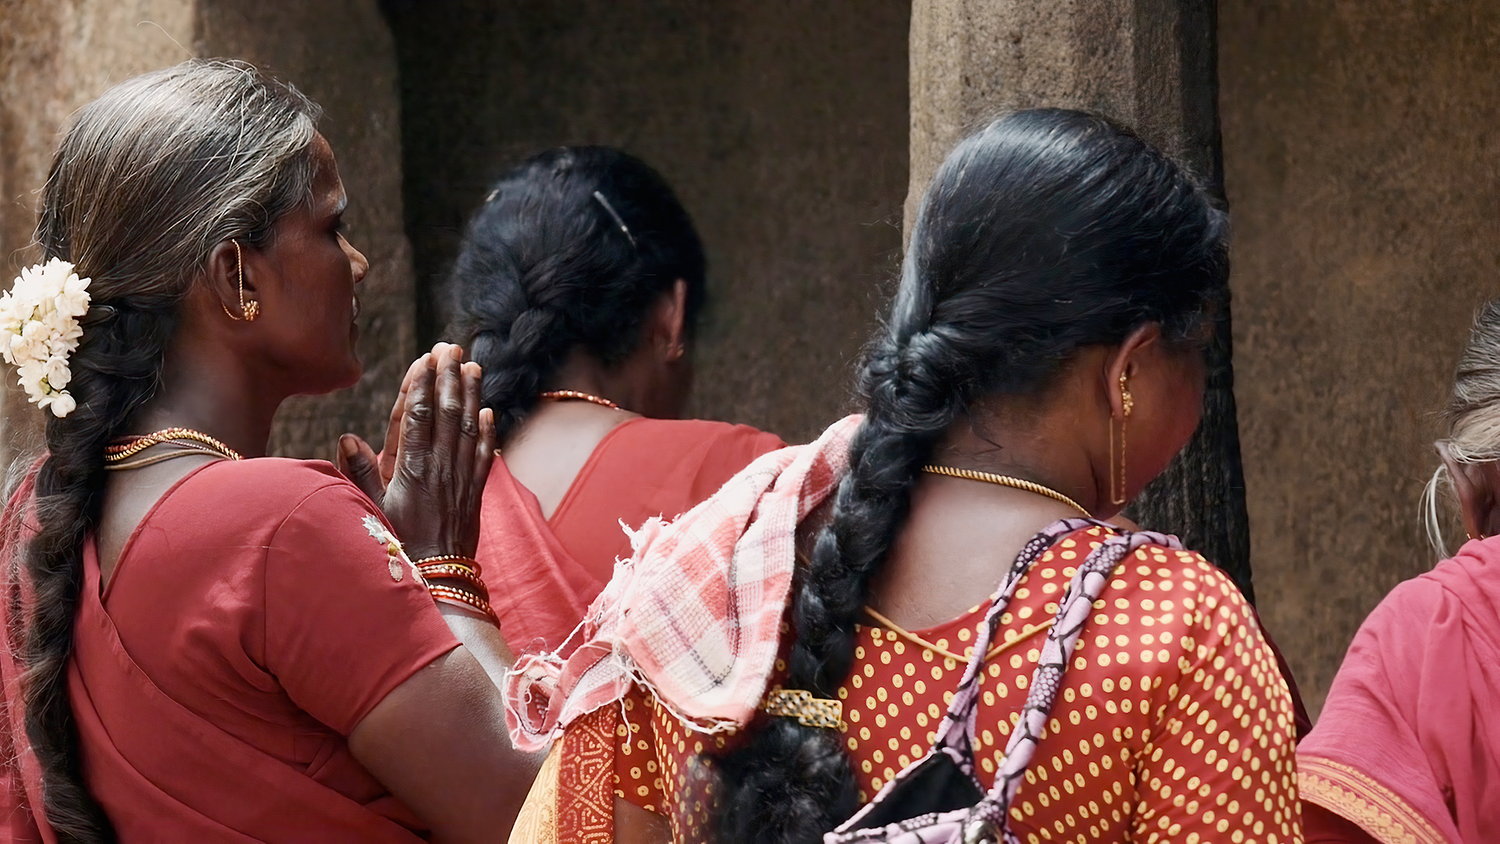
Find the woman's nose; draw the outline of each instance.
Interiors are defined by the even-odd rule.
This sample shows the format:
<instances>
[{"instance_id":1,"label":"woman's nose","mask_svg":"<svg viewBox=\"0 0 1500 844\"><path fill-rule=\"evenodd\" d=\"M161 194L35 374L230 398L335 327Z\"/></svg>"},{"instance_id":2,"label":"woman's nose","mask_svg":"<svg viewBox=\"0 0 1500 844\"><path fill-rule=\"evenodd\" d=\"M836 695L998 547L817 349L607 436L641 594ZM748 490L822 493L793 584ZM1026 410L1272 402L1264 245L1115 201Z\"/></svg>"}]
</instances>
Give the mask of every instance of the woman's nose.
<instances>
[{"instance_id":1,"label":"woman's nose","mask_svg":"<svg viewBox=\"0 0 1500 844\"><path fill-rule=\"evenodd\" d=\"M350 261L353 274L354 283L359 284L369 271L369 263L366 257L344 238L343 243L344 249Z\"/></svg>"}]
</instances>

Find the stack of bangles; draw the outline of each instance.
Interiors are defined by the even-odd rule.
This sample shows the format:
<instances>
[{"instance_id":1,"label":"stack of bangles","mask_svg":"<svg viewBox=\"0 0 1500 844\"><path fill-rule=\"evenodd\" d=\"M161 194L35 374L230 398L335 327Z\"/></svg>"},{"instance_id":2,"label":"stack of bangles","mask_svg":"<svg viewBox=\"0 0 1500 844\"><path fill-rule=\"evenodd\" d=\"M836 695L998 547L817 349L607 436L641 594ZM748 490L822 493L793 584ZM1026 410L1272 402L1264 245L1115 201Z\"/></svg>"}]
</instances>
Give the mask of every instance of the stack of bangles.
<instances>
[{"instance_id":1,"label":"stack of bangles","mask_svg":"<svg viewBox=\"0 0 1500 844\"><path fill-rule=\"evenodd\" d=\"M485 616L498 627L500 623L497 615L490 604L488 590L480 576L482 567L474 560L456 555L442 555L419 559L414 564L426 583L429 592L436 601L476 611Z\"/></svg>"}]
</instances>

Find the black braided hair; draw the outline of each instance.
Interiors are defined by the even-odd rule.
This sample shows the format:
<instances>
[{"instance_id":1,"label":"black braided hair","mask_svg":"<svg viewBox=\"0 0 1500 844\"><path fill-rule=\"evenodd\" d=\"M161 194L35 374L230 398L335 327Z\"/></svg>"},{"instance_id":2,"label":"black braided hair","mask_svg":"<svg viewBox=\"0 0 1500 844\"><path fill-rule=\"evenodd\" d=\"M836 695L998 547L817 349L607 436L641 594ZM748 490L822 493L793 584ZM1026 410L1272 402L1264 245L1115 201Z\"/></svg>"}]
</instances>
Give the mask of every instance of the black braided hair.
<instances>
[{"instance_id":1,"label":"black braided hair","mask_svg":"<svg viewBox=\"0 0 1500 844\"><path fill-rule=\"evenodd\" d=\"M125 81L79 111L57 151L43 193L37 239L46 257L68 260L89 283L93 307L69 364L76 408L64 418L48 418L45 433L47 452L34 477L37 530L25 547L24 574L34 594L23 632L23 700L27 738L42 768L45 820L61 842L108 842L116 839L111 824L84 783L79 737L69 697L67 667L72 652L74 619L82 590L82 545L99 524L105 488L104 451L110 440L127 431L137 411L156 394L182 298L205 267L211 250L228 237L263 242L278 217L310 199L313 164L310 152L318 108L297 91L239 62L194 61Z\"/></svg>"},{"instance_id":2,"label":"black braided hair","mask_svg":"<svg viewBox=\"0 0 1500 844\"><path fill-rule=\"evenodd\" d=\"M457 315L452 332L483 367L482 402L493 410L502 437L522 421L571 350L583 348L608 366L620 362L636 349L649 308L680 278L687 283L686 324L690 331L705 299L705 262L701 244L687 214L662 176L639 159L606 146L557 148L536 155L502 176L470 222L452 273Z\"/></svg>"},{"instance_id":3,"label":"black braided hair","mask_svg":"<svg viewBox=\"0 0 1500 844\"><path fill-rule=\"evenodd\" d=\"M808 569L800 573L792 610L794 636L784 685L832 698L854 664L855 628L871 582L908 514L912 484L938 439L982 396L1038 396L1077 350L1087 345L1119 343L1140 324L1159 323L1169 341L1190 345L1225 294L1227 279L1227 221L1177 164L1127 130L1099 116L1077 111L1039 109L1012 113L959 144L937 172L922 205L890 318L868 353L858 382L867 413L851 444L851 468L837 490L828 524L817 534ZM853 769L835 731L805 727L790 718L762 718L743 745L713 763L718 772L715 835L720 842L813 843L857 809Z\"/></svg>"}]
</instances>

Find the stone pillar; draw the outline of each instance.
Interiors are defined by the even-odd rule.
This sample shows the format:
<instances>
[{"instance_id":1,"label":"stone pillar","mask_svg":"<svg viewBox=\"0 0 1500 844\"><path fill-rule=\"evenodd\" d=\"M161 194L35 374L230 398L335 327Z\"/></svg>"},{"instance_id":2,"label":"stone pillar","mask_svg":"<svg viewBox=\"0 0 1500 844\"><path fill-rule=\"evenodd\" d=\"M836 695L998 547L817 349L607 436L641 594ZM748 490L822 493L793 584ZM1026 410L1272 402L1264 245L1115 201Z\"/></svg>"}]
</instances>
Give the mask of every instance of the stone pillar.
<instances>
[{"instance_id":1,"label":"stone pillar","mask_svg":"<svg viewBox=\"0 0 1500 844\"><path fill-rule=\"evenodd\" d=\"M192 0L78 0L71 2L12 0L0 3L0 78L5 86L0 98L0 289L7 289L21 268L37 261L41 253L32 246L38 193L46 177L59 132L71 113L120 80L190 58L194 15ZM5 386L0 394L0 467L7 465L12 457L40 451L43 416L26 399L9 368L0 365Z\"/></svg>"},{"instance_id":2,"label":"stone pillar","mask_svg":"<svg viewBox=\"0 0 1500 844\"><path fill-rule=\"evenodd\" d=\"M910 50L911 122L911 182L905 209L908 231L932 173L957 140L1008 109L1042 106L1079 107L1099 111L1134 127L1142 135L1186 164L1216 196L1223 197L1216 96L1215 11L1214 0L917 0L913 5ZM1203 423L1187 449L1133 506L1131 514L1147 527L1173 532L1224 568L1250 597L1249 540L1233 390L1229 314L1225 311L1210 352L1210 376Z\"/></svg>"},{"instance_id":3,"label":"stone pillar","mask_svg":"<svg viewBox=\"0 0 1500 844\"><path fill-rule=\"evenodd\" d=\"M264 66L303 89L325 107L321 128L334 148L350 198L349 237L370 259L371 271L361 290L365 376L354 389L331 396L291 400L278 418L271 445L275 454L332 457L334 437L346 430L379 437L404 366L415 355L412 278L409 249L402 225L399 108L393 43L374 0L309 0L297 3L257 3L252 0L78 0L11 0L0 3L0 77L6 85L0 106L0 283L7 287L20 268L39 257L30 245L36 217L36 191L42 186L60 130L72 112L120 80L196 56L242 58ZM26 403L8 371L0 416L0 467L13 456L39 451L42 416Z\"/></svg>"},{"instance_id":4,"label":"stone pillar","mask_svg":"<svg viewBox=\"0 0 1500 844\"><path fill-rule=\"evenodd\" d=\"M198 0L194 46L200 55L241 58L266 68L311 96L325 111L319 127L333 148L350 202L346 217L349 240L370 259L370 272L361 286L360 349L365 373L355 388L326 396L293 398L283 406L272 433L272 454L333 459L337 435L350 430L370 440L377 448L403 372L416 353L414 288L410 249L403 223L400 110L395 45L375 0L301 0L295 3L265 3L252 0Z\"/></svg>"}]
</instances>

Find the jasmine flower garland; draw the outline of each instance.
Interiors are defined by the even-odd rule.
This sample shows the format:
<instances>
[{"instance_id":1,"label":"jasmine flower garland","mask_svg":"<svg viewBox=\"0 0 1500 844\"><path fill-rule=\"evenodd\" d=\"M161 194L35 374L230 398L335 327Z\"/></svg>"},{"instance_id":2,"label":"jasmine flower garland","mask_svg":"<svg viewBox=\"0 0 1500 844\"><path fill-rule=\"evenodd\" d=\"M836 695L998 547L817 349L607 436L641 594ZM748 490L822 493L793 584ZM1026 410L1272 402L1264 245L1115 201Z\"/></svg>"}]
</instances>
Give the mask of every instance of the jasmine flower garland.
<instances>
[{"instance_id":1,"label":"jasmine flower garland","mask_svg":"<svg viewBox=\"0 0 1500 844\"><path fill-rule=\"evenodd\" d=\"M54 258L44 264L36 264L23 270L15 280L12 289L0 297L0 357L17 368L19 382L31 402L61 418L75 409L76 403L66 388L71 380L68 358L77 347L82 331L79 320L90 307L89 278L79 278L71 263Z\"/></svg>"}]
</instances>

